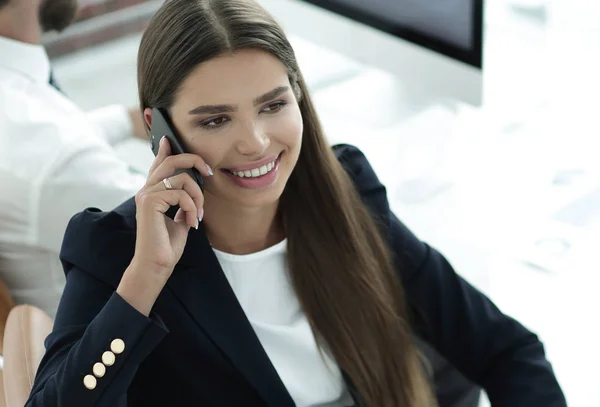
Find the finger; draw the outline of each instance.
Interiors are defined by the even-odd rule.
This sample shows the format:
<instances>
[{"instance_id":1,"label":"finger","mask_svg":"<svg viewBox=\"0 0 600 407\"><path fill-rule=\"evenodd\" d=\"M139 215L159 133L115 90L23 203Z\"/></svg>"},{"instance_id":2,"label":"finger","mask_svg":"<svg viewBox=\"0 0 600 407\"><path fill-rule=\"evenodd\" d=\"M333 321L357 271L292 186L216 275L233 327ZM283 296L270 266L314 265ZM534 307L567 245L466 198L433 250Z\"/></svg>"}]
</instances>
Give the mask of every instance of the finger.
<instances>
[{"instance_id":1,"label":"finger","mask_svg":"<svg viewBox=\"0 0 600 407\"><path fill-rule=\"evenodd\" d=\"M196 205L200 218L203 214L204 196L200 187L190 175L186 173L182 173L168 178L172 189L181 189L188 193ZM157 192L167 190L164 179L148 189L149 192Z\"/></svg>"},{"instance_id":2,"label":"finger","mask_svg":"<svg viewBox=\"0 0 600 407\"><path fill-rule=\"evenodd\" d=\"M185 221L190 227L197 228L198 224L198 211L195 203L187 192L179 189L175 190L166 190L158 192L144 194L140 199L140 204L141 210L145 212L150 211L156 211L164 214L173 206L179 206L185 213Z\"/></svg>"},{"instance_id":3,"label":"finger","mask_svg":"<svg viewBox=\"0 0 600 407\"><path fill-rule=\"evenodd\" d=\"M180 154L166 157L155 169L149 176L147 183L148 185L152 185L156 184L165 178L173 176L178 170L182 170L196 168L202 176L207 177L212 176L212 170L209 171L209 168L205 162L200 156L193 154Z\"/></svg>"},{"instance_id":4,"label":"finger","mask_svg":"<svg viewBox=\"0 0 600 407\"><path fill-rule=\"evenodd\" d=\"M164 135L159 142L159 149L157 155L154 160L149 170L149 174L152 174L156 169L167 157L171 155L171 148L170 144Z\"/></svg>"},{"instance_id":5,"label":"finger","mask_svg":"<svg viewBox=\"0 0 600 407\"><path fill-rule=\"evenodd\" d=\"M185 223L186 221L186 216L184 211L180 208L179 208L175 216L174 221L177 223Z\"/></svg>"},{"instance_id":6,"label":"finger","mask_svg":"<svg viewBox=\"0 0 600 407\"><path fill-rule=\"evenodd\" d=\"M208 177L213 175L212 170L210 168L200 156L193 154L189 154L180 154L166 157L156 168L153 173L151 173L148 179L148 183L152 185L165 178L174 175L177 171L195 168L199 171L202 176Z\"/></svg>"}]
</instances>

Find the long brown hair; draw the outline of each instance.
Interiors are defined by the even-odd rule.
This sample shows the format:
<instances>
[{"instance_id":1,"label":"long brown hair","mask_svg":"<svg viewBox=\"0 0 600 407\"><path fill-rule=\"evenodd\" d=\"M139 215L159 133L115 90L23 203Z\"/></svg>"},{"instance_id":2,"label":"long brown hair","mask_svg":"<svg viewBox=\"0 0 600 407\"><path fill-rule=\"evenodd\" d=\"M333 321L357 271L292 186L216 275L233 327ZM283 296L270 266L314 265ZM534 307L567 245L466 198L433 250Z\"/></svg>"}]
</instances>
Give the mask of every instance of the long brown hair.
<instances>
[{"instance_id":1,"label":"long brown hair","mask_svg":"<svg viewBox=\"0 0 600 407\"><path fill-rule=\"evenodd\" d=\"M138 59L138 82L141 107L171 107L183 81L197 65L225 53L245 48L263 49L278 57L288 69L290 82L295 87L304 124L302 147L297 164L291 175L280 202L280 210L288 243L291 276L296 293L320 346L328 348L341 368L349 377L368 407L429 407L435 404L429 385L424 376L409 324L403 291L382 234L361 200L352 182L336 158L326 140L291 46L281 28L269 14L253 0L168 0L153 18L142 39Z\"/></svg>"}]
</instances>

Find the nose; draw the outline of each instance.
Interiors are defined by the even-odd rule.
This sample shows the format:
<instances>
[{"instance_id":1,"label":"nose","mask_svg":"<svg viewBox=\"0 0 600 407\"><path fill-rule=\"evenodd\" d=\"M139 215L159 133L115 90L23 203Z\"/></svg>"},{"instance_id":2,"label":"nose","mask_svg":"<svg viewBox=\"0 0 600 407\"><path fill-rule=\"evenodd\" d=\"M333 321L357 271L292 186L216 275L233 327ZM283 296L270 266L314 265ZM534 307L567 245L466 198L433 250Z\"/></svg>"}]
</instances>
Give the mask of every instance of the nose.
<instances>
[{"instance_id":1,"label":"nose","mask_svg":"<svg viewBox=\"0 0 600 407\"><path fill-rule=\"evenodd\" d=\"M254 123L245 126L240 131L237 142L237 149L240 154L248 156L261 156L265 152L266 152L270 144L270 139L266 133L258 126Z\"/></svg>"}]
</instances>

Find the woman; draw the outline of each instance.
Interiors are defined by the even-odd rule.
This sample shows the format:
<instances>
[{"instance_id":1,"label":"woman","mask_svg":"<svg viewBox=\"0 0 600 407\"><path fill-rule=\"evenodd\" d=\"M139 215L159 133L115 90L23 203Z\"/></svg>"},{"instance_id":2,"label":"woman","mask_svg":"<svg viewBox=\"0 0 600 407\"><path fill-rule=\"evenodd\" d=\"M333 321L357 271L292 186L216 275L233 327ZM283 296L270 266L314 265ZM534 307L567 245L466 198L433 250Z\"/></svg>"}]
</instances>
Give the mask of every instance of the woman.
<instances>
[{"instance_id":1,"label":"woman","mask_svg":"<svg viewBox=\"0 0 600 407\"><path fill-rule=\"evenodd\" d=\"M459 278L439 254L417 240L389 210L385 192L363 155L351 146L327 146L292 50L281 29L263 9L251 0L167 0L153 19L142 40L138 63L140 101L148 127L152 127L152 107L165 109L190 154L171 156L169 143L163 140L145 186L135 197L110 213L91 209L73 218L65 235L62 256L67 275L66 290L27 406L346 406L350 405L427 407L436 404L412 335L428 341L471 379L486 387L495 406L565 406L564 400L538 339L515 321L501 314L487 299ZM205 178L205 192L187 175L176 171L195 167Z\"/></svg>"}]
</instances>

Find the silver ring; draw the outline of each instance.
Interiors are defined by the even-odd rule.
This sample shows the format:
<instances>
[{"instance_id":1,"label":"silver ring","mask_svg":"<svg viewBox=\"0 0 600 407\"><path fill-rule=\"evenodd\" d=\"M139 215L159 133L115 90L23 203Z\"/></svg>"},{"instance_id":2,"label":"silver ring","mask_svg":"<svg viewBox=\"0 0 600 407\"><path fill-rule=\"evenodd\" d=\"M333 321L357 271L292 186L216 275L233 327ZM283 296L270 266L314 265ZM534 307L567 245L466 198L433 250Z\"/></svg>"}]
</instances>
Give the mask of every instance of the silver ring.
<instances>
[{"instance_id":1,"label":"silver ring","mask_svg":"<svg viewBox=\"0 0 600 407\"><path fill-rule=\"evenodd\" d=\"M162 181L167 190L172 190L173 188L173 187L169 179L170 178L164 178Z\"/></svg>"}]
</instances>

